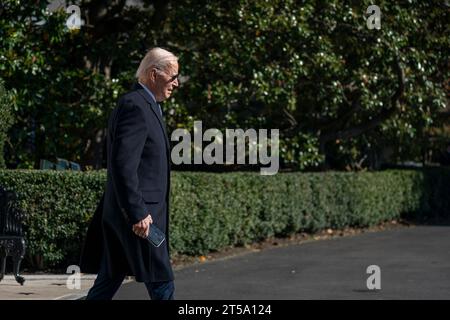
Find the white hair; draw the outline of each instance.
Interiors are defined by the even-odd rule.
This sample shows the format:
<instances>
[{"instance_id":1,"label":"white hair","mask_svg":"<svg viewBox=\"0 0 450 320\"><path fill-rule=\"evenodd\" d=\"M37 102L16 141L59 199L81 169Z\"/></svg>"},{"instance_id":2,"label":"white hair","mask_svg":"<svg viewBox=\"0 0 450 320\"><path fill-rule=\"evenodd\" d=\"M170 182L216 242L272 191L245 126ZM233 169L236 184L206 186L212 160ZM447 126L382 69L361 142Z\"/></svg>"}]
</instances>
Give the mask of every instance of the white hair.
<instances>
[{"instance_id":1,"label":"white hair","mask_svg":"<svg viewBox=\"0 0 450 320\"><path fill-rule=\"evenodd\" d=\"M164 49L157 47L150 49L140 63L135 76L140 82L146 81L146 76L147 70L153 67L158 69L163 70L173 63L177 62L178 58L172 53Z\"/></svg>"}]
</instances>

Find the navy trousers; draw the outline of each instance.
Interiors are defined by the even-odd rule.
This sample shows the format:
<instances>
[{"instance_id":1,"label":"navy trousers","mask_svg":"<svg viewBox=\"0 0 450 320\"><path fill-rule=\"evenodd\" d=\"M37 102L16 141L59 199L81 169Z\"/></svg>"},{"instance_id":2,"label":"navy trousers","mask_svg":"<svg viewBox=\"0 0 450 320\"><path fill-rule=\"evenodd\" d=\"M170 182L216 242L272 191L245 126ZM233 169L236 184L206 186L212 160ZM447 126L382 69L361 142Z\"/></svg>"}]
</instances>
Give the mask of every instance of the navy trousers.
<instances>
[{"instance_id":1,"label":"navy trousers","mask_svg":"<svg viewBox=\"0 0 450 320\"><path fill-rule=\"evenodd\" d=\"M93 286L89 291L86 300L111 300L121 285L126 275L124 274L111 278L107 275L105 259L102 259L101 267ZM164 282L146 282L145 285L151 299L154 300L174 300L174 285L173 281L168 281Z\"/></svg>"}]
</instances>

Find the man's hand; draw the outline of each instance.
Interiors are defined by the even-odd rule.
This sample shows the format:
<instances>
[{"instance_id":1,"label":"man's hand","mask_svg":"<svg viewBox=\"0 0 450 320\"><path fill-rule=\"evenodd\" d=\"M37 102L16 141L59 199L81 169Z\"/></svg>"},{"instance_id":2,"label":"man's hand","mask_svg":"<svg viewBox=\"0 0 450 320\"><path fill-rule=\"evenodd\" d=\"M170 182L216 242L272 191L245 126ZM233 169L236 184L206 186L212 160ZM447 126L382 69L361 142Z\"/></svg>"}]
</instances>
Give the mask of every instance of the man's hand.
<instances>
[{"instance_id":1,"label":"man's hand","mask_svg":"<svg viewBox=\"0 0 450 320\"><path fill-rule=\"evenodd\" d=\"M153 221L151 216L150 213L147 217L135 224L134 224L132 228L134 233L140 237L145 238L148 236L149 229L149 225L153 223Z\"/></svg>"}]
</instances>

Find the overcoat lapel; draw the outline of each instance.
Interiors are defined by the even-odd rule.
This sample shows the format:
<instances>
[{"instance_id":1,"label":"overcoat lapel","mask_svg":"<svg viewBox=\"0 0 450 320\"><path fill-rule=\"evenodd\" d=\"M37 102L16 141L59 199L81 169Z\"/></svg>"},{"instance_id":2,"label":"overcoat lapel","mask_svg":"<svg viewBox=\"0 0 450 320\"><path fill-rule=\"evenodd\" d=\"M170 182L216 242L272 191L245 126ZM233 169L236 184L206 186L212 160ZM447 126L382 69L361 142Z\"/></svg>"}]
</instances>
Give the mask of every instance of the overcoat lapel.
<instances>
[{"instance_id":1,"label":"overcoat lapel","mask_svg":"<svg viewBox=\"0 0 450 320\"><path fill-rule=\"evenodd\" d=\"M167 133L165 123L159 111L159 108L156 102L157 101L154 101L140 84L136 84L134 88L150 105L150 107L151 111L155 114L158 120L160 126L164 133L165 140L166 146L168 153L170 150L170 144L169 142Z\"/></svg>"}]
</instances>

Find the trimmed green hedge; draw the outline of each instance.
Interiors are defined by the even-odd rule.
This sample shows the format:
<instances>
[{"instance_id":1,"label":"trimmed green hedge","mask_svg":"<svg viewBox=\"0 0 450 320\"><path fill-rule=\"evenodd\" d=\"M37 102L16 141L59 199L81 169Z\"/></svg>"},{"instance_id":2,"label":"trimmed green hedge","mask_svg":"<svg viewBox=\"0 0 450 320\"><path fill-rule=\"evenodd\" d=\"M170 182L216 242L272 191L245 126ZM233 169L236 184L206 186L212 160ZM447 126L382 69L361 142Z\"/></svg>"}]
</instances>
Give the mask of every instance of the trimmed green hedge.
<instances>
[{"instance_id":1,"label":"trimmed green hedge","mask_svg":"<svg viewBox=\"0 0 450 320\"><path fill-rule=\"evenodd\" d=\"M450 170L446 168L432 168L424 170L390 170L378 172L348 173L337 172L317 173L282 173L272 176L262 176L257 173L209 173L175 172L172 177L170 234L172 250L179 253L201 254L227 246L249 243L275 235L284 236L301 231L314 232L324 228L363 227L377 224L383 221L408 216L437 218L450 216ZM20 198L20 205L26 214L26 231L28 251L28 263L37 268L62 266L78 262L82 242L89 222L103 191L106 176L104 171L89 172L0 170L0 185L16 191Z\"/></svg>"}]
</instances>

